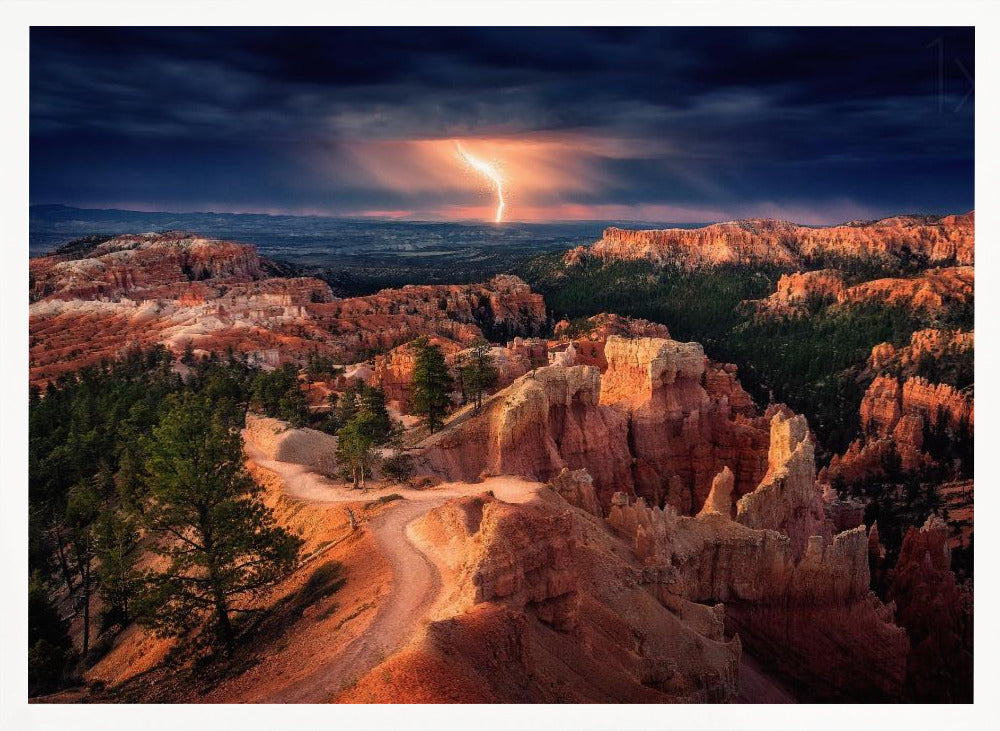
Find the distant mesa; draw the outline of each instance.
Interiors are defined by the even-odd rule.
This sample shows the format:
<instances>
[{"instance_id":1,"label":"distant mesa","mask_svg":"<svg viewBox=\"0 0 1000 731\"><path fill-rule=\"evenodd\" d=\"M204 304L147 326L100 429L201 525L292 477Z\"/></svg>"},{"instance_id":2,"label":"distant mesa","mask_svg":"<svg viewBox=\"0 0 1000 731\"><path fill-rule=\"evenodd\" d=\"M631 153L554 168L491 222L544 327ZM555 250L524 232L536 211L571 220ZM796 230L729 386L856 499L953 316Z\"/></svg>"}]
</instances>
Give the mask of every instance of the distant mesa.
<instances>
[{"instance_id":1,"label":"distant mesa","mask_svg":"<svg viewBox=\"0 0 1000 731\"><path fill-rule=\"evenodd\" d=\"M960 215L934 216L897 216L870 222L851 222L831 227L810 227L773 219L749 219L715 224L695 229L629 230L612 227L605 230L602 239L591 245L576 247L564 255L565 263L572 265L589 258L601 260L640 260L662 265L677 265L691 267L743 263L767 263L804 268L809 261L831 256L895 259L918 257L927 266L974 265L974 212Z\"/></svg>"}]
</instances>

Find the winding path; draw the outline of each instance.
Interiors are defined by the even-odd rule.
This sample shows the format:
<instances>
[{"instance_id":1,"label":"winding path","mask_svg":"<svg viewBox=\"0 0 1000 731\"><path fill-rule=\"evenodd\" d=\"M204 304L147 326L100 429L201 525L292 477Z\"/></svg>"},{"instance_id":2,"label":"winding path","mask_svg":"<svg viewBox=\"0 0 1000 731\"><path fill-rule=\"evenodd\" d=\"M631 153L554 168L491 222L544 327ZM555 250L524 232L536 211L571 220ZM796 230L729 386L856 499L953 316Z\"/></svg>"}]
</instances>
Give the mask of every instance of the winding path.
<instances>
[{"instance_id":1,"label":"winding path","mask_svg":"<svg viewBox=\"0 0 1000 731\"><path fill-rule=\"evenodd\" d=\"M408 526L434 508L455 497L493 490L497 498L509 502L525 502L534 498L538 484L512 478L494 478L479 484L447 483L432 489L383 488L369 491L363 498L374 499L393 492L405 498L390 505L380 514L365 524L392 568L392 585L369 627L305 679L260 700L271 703L315 703L326 702L351 682L403 647L427 620L427 616L442 591L441 576L432 559L415 544L408 534ZM290 497L312 503L356 502L363 497L356 491L339 485L299 464L270 460L248 440L245 444L248 456L260 466L277 474L283 481L286 494Z\"/></svg>"},{"instance_id":2,"label":"winding path","mask_svg":"<svg viewBox=\"0 0 1000 731\"><path fill-rule=\"evenodd\" d=\"M380 550L390 564L393 576L391 590L382 603L370 625L341 651L331 658L305 681L297 683L268 698L264 702L287 703L311 703L326 702L345 686L400 649L416 631L441 590L440 576L433 562L407 537L406 526L443 501L402 501L368 523Z\"/></svg>"}]
</instances>

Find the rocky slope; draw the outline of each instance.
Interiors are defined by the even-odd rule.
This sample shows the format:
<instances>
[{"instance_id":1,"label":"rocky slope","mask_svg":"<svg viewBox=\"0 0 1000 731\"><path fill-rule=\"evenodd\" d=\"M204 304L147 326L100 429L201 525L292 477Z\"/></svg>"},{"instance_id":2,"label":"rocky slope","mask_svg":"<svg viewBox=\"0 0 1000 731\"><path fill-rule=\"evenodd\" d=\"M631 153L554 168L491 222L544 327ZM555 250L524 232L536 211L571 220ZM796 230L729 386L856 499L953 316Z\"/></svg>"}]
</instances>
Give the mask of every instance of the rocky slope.
<instances>
[{"instance_id":1,"label":"rocky slope","mask_svg":"<svg viewBox=\"0 0 1000 731\"><path fill-rule=\"evenodd\" d=\"M172 233L116 237L94 247L30 260L33 300L29 313L31 383L44 384L63 373L116 357L126 348L163 344L179 354L190 344L197 354L232 349L270 365L303 358L312 350L349 363L428 333L466 344L482 334L536 335L545 325L547 317L543 300L516 277L501 276L481 285L410 286L365 297L336 300L327 284L317 279L267 277L268 264L249 246Z\"/></svg>"},{"instance_id":2,"label":"rocky slope","mask_svg":"<svg viewBox=\"0 0 1000 731\"><path fill-rule=\"evenodd\" d=\"M409 648L375 668L336 700L344 702L400 701L413 702L725 702L734 700L739 688L740 641L724 635L720 611L678 600L672 607L657 600L650 588L650 579L622 540L611 534L603 520L570 505L553 492L544 490L535 501L520 506L503 503L488 495L452 501L426 515L413 529L423 546L439 558L451 592L441 599L436 617Z\"/></svg>"},{"instance_id":3,"label":"rocky slope","mask_svg":"<svg viewBox=\"0 0 1000 731\"><path fill-rule=\"evenodd\" d=\"M697 229L675 229L636 231L608 227L601 240L588 247L577 247L566 254L565 262L570 265L588 258L604 260L643 260L662 265L707 266L736 263L757 264L766 263L800 267L808 261L831 257L874 259L889 261L915 257L928 265L974 265L974 213L939 217L923 216L899 216L868 223L851 223L821 228L807 227L784 221L765 219L751 219L715 224Z\"/></svg>"}]
</instances>

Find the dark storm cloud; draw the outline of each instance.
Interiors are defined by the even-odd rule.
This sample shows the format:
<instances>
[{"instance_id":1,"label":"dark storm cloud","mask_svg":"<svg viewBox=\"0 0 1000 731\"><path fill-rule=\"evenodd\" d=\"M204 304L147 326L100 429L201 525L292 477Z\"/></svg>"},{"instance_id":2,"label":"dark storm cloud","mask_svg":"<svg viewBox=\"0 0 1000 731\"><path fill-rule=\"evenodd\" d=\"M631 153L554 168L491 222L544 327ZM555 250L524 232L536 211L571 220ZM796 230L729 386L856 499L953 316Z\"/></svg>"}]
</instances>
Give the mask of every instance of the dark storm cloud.
<instances>
[{"instance_id":1,"label":"dark storm cloud","mask_svg":"<svg viewBox=\"0 0 1000 731\"><path fill-rule=\"evenodd\" d=\"M33 29L31 40L31 201L92 205L141 204L151 207L347 211L393 207L430 212L454 198L454 191L408 191L377 185L348 168L319 172L308 160L327 152L335 162L351 147L377 141L580 134L596 140L629 140L627 154L595 154L586 167L595 180L585 191L538 193L539 204L682 206L744 216L763 206L778 212L816 211L814 218L831 220L850 207L874 215L903 211L958 211L973 208L974 41L972 29L697 29L278 29L151 28L147 29Z\"/></svg>"}]
</instances>

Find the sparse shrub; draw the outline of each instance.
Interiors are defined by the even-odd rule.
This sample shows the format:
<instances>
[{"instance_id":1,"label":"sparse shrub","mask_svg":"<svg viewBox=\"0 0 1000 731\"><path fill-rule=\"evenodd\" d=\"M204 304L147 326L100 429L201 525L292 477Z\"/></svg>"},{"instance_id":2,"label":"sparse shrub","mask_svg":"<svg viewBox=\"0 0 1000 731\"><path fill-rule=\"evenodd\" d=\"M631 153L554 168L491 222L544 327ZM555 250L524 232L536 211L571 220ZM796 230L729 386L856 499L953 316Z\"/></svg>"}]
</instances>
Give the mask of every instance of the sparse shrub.
<instances>
[{"instance_id":1,"label":"sparse shrub","mask_svg":"<svg viewBox=\"0 0 1000 731\"><path fill-rule=\"evenodd\" d=\"M399 452L384 459L381 465L381 474L383 478L391 482L398 483L404 483L409 481L412 477L415 471L415 466L411 455L403 452Z\"/></svg>"},{"instance_id":2,"label":"sparse shrub","mask_svg":"<svg viewBox=\"0 0 1000 731\"><path fill-rule=\"evenodd\" d=\"M393 493L379 497L373 501L366 503L365 508L372 508L392 502L403 499L402 496L397 493Z\"/></svg>"}]
</instances>

